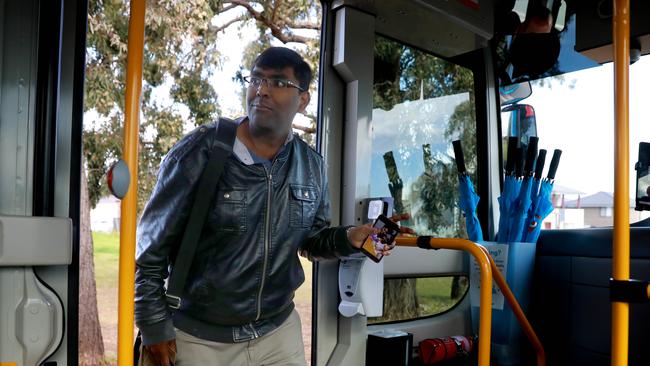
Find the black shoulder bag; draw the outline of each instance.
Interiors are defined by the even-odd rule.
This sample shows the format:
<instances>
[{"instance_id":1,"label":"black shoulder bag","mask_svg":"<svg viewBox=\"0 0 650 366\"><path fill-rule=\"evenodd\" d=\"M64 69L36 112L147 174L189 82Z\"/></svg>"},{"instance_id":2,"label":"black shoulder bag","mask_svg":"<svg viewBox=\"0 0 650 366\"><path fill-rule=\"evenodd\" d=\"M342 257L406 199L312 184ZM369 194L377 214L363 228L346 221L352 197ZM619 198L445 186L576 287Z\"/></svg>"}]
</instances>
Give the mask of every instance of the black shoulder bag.
<instances>
[{"instance_id":1,"label":"black shoulder bag","mask_svg":"<svg viewBox=\"0 0 650 366\"><path fill-rule=\"evenodd\" d=\"M176 310L181 307L181 298L188 273L194 257L200 234L206 219L209 207L213 200L216 191L215 187L223 171L224 165L232 151L236 135L237 124L231 120L220 117L215 144L210 152L209 160L201 175L189 218L170 276L166 293L166 298L169 308ZM138 331L134 346L134 365L141 365L146 363L141 360L140 354L142 350L141 335Z\"/></svg>"}]
</instances>

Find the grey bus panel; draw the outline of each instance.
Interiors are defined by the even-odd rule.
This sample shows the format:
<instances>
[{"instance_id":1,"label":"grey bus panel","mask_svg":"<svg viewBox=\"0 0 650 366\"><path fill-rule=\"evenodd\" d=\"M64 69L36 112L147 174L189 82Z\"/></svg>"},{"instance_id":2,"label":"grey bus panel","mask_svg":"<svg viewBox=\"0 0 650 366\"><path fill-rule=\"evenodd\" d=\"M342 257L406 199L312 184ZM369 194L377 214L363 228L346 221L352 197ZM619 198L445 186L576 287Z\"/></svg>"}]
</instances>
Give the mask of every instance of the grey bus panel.
<instances>
[{"instance_id":1,"label":"grey bus panel","mask_svg":"<svg viewBox=\"0 0 650 366\"><path fill-rule=\"evenodd\" d=\"M0 267L19 266L67 265L71 263L72 257L72 221L68 218L11 216L0 216Z\"/></svg>"}]
</instances>

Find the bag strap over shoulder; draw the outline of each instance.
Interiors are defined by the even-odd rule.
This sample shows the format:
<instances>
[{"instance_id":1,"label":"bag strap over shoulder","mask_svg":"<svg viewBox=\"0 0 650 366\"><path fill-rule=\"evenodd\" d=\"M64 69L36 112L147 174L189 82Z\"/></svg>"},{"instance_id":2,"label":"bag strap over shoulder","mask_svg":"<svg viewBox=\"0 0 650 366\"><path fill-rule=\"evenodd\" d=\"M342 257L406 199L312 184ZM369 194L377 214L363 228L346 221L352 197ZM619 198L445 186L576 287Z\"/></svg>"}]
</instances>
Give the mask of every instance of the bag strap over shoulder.
<instances>
[{"instance_id":1,"label":"bag strap over shoulder","mask_svg":"<svg viewBox=\"0 0 650 366\"><path fill-rule=\"evenodd\" d=\"M179 309L181 305L181 297L190 267L194 257L201 232L216 190L215 187L223 171L224 165L232 151L236 135L237 125L234 121L220 117L218 125L215 144L211 151L209 160L201 176L190 214L172 271L166 293L167 302L170 308Z\"/></svg>"}]
</instances>

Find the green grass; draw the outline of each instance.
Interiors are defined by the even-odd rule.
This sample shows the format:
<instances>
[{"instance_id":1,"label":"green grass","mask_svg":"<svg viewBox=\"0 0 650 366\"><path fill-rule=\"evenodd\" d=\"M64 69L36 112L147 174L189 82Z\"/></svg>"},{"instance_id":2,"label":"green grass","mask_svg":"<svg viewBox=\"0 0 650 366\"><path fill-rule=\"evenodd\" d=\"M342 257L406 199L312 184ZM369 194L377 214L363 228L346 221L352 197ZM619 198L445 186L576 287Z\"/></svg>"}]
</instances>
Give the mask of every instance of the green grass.
<instances>
[{"instance_id":1,"label":"green grass","mask_svg":"<svg viewBox=\"0 0 650 366\"><path fill-rule=\"evenodd\" d=\"M105 233L93 232L93 237L95 269L95 275L96 283L98 288L110 288L117 287L119 264L119 233Z\"/></svg>"},{"instance_id":2,"label":"green grass","mask_svg":"<svg viewBox=\"0 0 650 366\"><path fill-rule=\"evenodd\" d=\"M422 316L435 314L443 312L455 305L461 298L451 298L451 290L453 277L433 277L431 278L418 278L416 284L416 289L421 310ZM461 288L460 294L462 295L465 291L467 287L466 282Z\"/></svg>"}]
</instances>

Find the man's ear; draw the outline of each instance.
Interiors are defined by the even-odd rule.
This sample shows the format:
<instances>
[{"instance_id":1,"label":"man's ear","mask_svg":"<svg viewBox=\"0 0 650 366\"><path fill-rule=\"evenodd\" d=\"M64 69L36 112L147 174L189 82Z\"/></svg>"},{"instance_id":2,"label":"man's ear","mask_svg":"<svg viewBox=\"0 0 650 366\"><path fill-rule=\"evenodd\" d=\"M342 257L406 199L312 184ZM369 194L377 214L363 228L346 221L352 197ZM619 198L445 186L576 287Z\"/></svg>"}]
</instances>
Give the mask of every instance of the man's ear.
<instances>
[{"instance_id":1,"label":"man's ear","mask_svg":"<svg viewBox=\"0 0 650 366\"><path fill-rule=\"evenodd\" d=\"M302 92L299 97L300 99L298 111L298 113L304 113L304 112L306 108L309 103L310 99L310 94L307 90L306 92Z\"/></svg>"}]
</instances>

